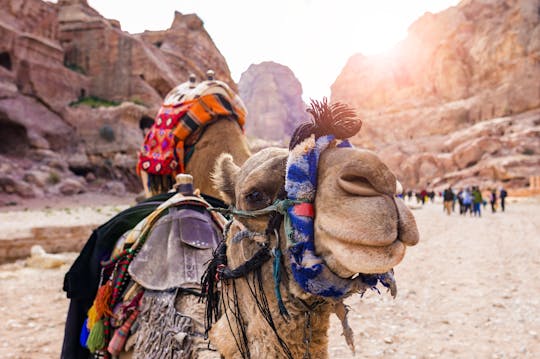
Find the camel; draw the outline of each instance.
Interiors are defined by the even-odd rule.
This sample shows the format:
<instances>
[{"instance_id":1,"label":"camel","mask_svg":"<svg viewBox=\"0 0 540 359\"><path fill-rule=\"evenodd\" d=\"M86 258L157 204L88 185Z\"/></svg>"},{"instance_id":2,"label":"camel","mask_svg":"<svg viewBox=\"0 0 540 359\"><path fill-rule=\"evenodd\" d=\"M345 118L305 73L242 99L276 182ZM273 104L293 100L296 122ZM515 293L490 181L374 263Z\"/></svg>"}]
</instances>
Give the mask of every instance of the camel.
<instances>
[{"instance_id":1,"label":"camel","mask_svg":"<svg viewBox=\"0 0 540 359\"><path fill-rule=\"evenodd\" d=\"M313 101L310 110L315 122L301 125L294 134L289 150L278 148L267 148L253 155L240 167L230 154L222 154L216 163L213 180L223 199L232 207L227 211L235 216L228 228L225 242L218 249L203 281L207 292L207 325L210 340L224 358L327 358L329 318L334 311L341 319L348 344L354 351L351 330L346 321L347 309L341 300L351 295L375 288L378 282L396 294L393 269L403 258L407 247L417 244L419 236L413 214L396 195L400 185L389 169L372 151L351 147L346 140L358 131L361 123L346 105ZM309 189L305 176L314 181Z\"/></svg>"},{"instance_id":2,"label":"camel","mask_svg":"<svg viewBox=\"0 0 540 359\"><path fill-rule=\"evenodd\" d=\"M65 276L64 289L71 300L66 326L62 354L62 358L88 358L89 352L79 344L79 334L87 313L96 295L100 279L100 262L103 258L103 254L121 250L124 245L125 234L129 232L135 225L156 209L159 204L173 195L169 193L163 193L152 197L120 213L95 230L72 267ZM193 187L199 191L209 202L214 196L217 200L219 194L210 180L210 173L213 168L213 163L222 152L230 153L238 163L242 163L251 155L246 140L242 130L234 116L214 114L203 130L196 134L199 139L193 140L187 137L186 141L193 149L191 157L185 166L185 172L190 174L193 178ZM169 105L175 101L181 101L188 90L192 91L192 98L211 93L230 94L231 90L223 82L210 78L197 86L193 86L193 81L183 84L172 90L165 100ZM163 188L164 192L172 188ZM122 240L118 243L120 236Z\"/></svg>"}]
</instances>

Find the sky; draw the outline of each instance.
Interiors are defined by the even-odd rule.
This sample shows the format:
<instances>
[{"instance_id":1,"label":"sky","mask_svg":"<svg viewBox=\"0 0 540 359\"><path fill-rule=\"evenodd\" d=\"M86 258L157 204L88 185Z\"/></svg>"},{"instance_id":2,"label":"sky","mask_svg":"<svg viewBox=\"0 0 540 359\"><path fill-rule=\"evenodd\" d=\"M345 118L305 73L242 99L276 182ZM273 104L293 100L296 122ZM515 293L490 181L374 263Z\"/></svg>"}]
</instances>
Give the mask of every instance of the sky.
<instances>
[{"instance_id":1,"label":"sky","mask_svg":"<svg viewBox=\"0 0 540 359\"><path fill-rule=\"evenodd\" d=\"M426 12L438 12L457 4L458 0L270 0L154 0L150 1L132 0L87 0L90 5L106 18L119 20L123 30L132 33L139 33L145 30L166 30L172 23L175 10L183 14L195 13L203 20L205 28L226 60L234 81L238 82L242 74L251 64L272 61L289 67L302 85L304 101L330 96L330 88L351 56L358 53L369 55L386 52L407 36L407 28Z\"/></svg>"}]
</instances>

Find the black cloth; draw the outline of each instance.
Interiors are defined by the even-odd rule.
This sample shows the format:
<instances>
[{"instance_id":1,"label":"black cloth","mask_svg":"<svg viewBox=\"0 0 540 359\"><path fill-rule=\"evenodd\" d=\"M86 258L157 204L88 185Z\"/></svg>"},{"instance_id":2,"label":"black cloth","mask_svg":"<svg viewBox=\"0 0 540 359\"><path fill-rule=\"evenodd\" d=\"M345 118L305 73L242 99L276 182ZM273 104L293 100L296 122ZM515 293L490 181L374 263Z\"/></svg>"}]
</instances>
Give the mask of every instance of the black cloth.
<instances>
[{"instance_id":1,"label":"black cloth","mask_svg":"<svg viewBox=\"0 0 540 359\"><path fill-rule=\"evenodd\" d=\"M66 274L64 280L63 289L71 300L67 314L61 359L86 359L91 357L89 351L79 343L79 337L84 321L96 295L100 279L101 268L100 261L109 259L117 240L127 231L133 228L142 220L156 209L162 203L172 197L176 193L172 192L154 196L139 203L121 212L93 231L91 235L76 260ZM203 194L201 195L211 206L224 208L225 204L216 198Z\"/></svg>"},{"instance_id":2,"label":"black cloth","mask_svg":"<svg viewBox=\"0 0 540 359\"><path fill-rule=\"evenodd\" d=\"M63 289L67 293L67 297L71 299L66 321L64 339L62 349L61 358L69 359L90 358L90 352L79 343L80 332L88 311L92 304L98 288L101 269L100 262L109 258L118 239L127 231L131 229L139 222L151 213L162 203L171 197L175 193L167 193L152 197L119 213L107 222L94 230L77 258L65 276L64 280Z\"/></svg>"}]
</instances>

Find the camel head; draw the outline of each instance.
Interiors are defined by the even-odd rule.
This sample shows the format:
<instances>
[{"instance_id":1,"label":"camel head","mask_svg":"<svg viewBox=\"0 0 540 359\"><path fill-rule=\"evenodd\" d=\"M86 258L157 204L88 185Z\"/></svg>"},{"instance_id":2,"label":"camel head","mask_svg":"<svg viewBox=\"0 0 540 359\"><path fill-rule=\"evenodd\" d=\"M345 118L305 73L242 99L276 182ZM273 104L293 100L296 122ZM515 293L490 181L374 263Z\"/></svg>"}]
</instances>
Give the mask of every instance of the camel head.
<instances>
[{"instance_id":1,"label":"camel head","mask_svg":"<svg viewBox=\"0 0 540 359\"><path fill-rule=\"evenodd\" d=\"M391 273L392 269L403 259L407 246L416 245L419 235L413 215L396 195L400 186L394 175L375 153L367 150L351 147L346 140L358 131L361 124L352 110L341 104L330 105L314 102L310 111L315 119L314 123L301 125L293 136L289 150L277 148L267 148L252 156L240 167L235 164L231 156L223 155L218 159L214 175L214 181L223 198L240 212L248 213L267 208L286 195L289 199L287 213L290 222L296 225L291 232L284 223L281 229L283 238L280 245L285 257L285 266L296 282L288 287L295 295L310 294L341 297L363 288L355 284L359 276L365 278ZM241 218L242 223L251 231L263 234L268 227L269 217L260 216L252 218ZM309 278L315 271L319 274L317 279Z\"/></svg>"}]
</instances>

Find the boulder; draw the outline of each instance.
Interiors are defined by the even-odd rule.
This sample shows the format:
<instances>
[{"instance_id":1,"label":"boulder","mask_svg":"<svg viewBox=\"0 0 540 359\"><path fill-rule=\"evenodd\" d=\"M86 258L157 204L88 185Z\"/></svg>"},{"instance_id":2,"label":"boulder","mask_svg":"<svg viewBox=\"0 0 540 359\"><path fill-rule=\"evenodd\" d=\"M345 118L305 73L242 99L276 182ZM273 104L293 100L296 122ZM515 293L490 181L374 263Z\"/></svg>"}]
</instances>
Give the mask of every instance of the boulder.
<instances>
[{"instance_id":1,"label":"boulder","mask_svg":"<svg viewBox=\"0 0 540 359\"><path fill-rule=\"evenodd\" d=\"M82 193L86 191L85 187L81 181L76 179L71 178L67 178L62 180L61 181L57 186L56 186L59 192L64 195L72 195Z\"/></svg>"},{"instance_id":2,"label":"boulder","mask_svg":"<svg viewBox=\"0 0 540 359\"><path fill-rule=\"evenodd\" d=\"M50 183L49 184L50 173L45 171L34 170L30 170L23 175L23 178L26 182L42 188L46 188Z\"/></svg>"},{"instance_id":3,"label":"boulder","mask_svg":"<svg viewBox=\"0 0 540 359\"><path fill-rule=\"evenodd\" d=\"M120 195L122 195L126 193L126 188L124 184L122 182L118 181L107 181L102 187L102 192L104 192L119 196Z\"/></svg>"},{"instance_id":4,"label":"boulder","mask_svg":"<svg viewBox=\"0 0 540 359\"><path fill-rule=\"evenodd\" d=\"M65 264L69 263L73 260L70 256L63 254L54 254L48 253L39 245L33 245L30 250L30 257L27 258L25 262L26 266L31 268L46 269L52 269L60 267Z\"/></svg>"}]
</instances>

